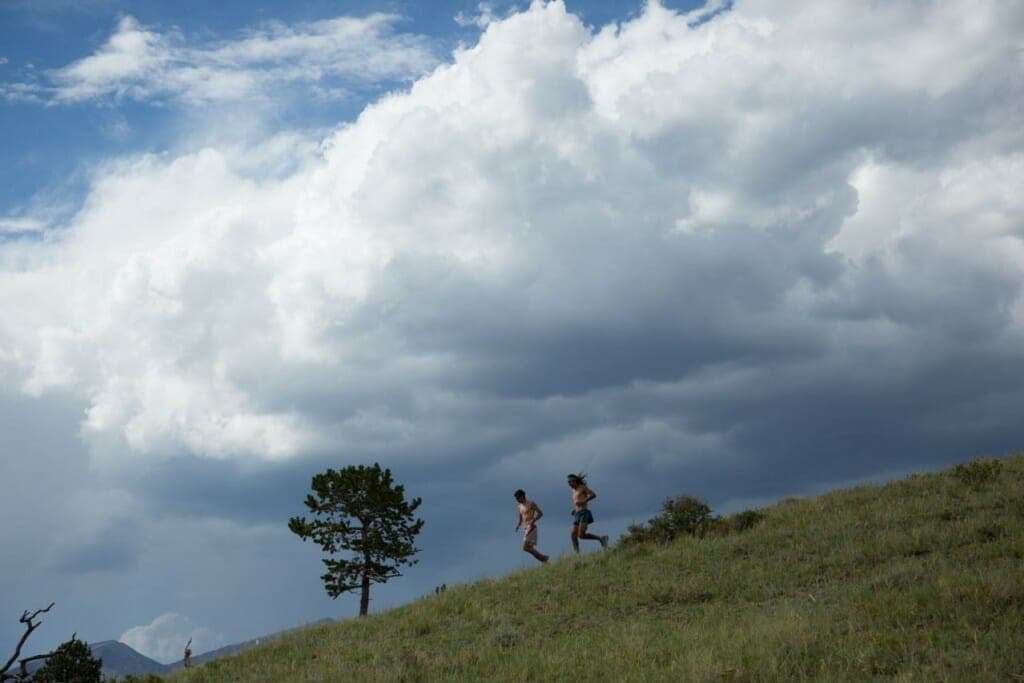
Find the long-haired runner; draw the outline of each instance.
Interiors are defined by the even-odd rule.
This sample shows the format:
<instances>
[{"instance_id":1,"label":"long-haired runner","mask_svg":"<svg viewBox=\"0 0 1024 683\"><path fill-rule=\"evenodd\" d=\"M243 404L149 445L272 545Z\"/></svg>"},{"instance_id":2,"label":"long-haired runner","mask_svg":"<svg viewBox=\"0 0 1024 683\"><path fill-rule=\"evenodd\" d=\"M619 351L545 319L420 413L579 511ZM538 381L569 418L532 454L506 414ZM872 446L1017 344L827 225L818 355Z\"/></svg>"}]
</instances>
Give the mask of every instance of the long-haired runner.
<instances>
[{"instance_id":1,"label":"long-haired runner","mask_svg":"<svg viewBox=\"0 0 1024 683\"><path fill-rule=\"evenodd\" d=\"M579 553L579 539L599 541L603 549L608 547L608 536L600 536L587 533L588 526L594 522L594 517L587 504L598 496L586 484L584 473L575 474L571 473L567 477L567 482L572 490L573 507L571 513L573 519L571 537L574 552Z\"/></svg>"}]
</instances>

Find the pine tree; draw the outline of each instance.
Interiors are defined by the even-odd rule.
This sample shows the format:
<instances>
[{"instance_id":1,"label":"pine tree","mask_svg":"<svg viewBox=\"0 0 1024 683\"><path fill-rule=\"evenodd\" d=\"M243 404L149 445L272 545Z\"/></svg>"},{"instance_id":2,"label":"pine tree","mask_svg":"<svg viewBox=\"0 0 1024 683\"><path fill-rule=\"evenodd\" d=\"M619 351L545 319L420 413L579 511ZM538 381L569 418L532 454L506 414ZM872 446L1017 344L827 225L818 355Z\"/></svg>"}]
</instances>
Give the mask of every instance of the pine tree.
<instances>
[{"instance_id":1,"label":"pine tree","mask_svg":"<svg viewBox=\"0 0 1024 683\"><path fill-rule=\"evenodd\" d=\"M333 599L345 592L361 589L359 616L364 616L368 613L370 583L383 583L402 574L398 570L401 565L411 566L418 561L411 556L420 551L413 544L424 523L413 514L422 502L418 497L407 503L404 496L404 485L394 485L390 471L376 463L372 466L350 466L337 471L330 469L313 477L312 488L315 495L308 495L304 503L315 517L312 521L302 517L292 517L288 528L304 540L311 539L320 545L328 556L322 560L328 571L322 577L327 592ZM342 550L351 551L350 557L335 557Z\"/></svg>"},{"instance_id":2,"label":"pine tree","mask_svg":"<svg viewBox=\"0 0 1024 683\"><path fill-rule=\"evenodd\" d=\"M80 640L73 635L71 639L60 645L47 659L46 664L35 673L32 679L35 683L101 683L102 659L94 657L87 644Z\"/></svg>"}]
</instances>

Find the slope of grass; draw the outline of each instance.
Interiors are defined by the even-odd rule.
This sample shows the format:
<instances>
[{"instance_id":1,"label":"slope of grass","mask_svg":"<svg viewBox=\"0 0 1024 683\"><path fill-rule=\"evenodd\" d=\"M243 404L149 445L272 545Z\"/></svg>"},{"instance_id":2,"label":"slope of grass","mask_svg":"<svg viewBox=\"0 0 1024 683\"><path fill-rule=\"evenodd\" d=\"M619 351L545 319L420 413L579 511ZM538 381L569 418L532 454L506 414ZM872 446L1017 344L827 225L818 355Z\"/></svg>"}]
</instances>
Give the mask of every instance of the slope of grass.
<instances>
[{"instance_id":1,"label":"slope of grass","mask_svg":"<svg viewBox=\"0 0 1024 683\"><path fill-rule=\"evenodd\" d=\"M883 486L865 486L812 499L788 499L765 509L765 520L747 532L701 539L685 538L664 546L625 547L525 570L499 580L482 580L363 620L308 628L265 646L168 677L173 682L400 680L621 680L625 681L800 680L852 680L886 677L902 680L1024 680L1024 456L1013 456L984 472L984 465L913 477Z\"/></svg>"}]
</instances>

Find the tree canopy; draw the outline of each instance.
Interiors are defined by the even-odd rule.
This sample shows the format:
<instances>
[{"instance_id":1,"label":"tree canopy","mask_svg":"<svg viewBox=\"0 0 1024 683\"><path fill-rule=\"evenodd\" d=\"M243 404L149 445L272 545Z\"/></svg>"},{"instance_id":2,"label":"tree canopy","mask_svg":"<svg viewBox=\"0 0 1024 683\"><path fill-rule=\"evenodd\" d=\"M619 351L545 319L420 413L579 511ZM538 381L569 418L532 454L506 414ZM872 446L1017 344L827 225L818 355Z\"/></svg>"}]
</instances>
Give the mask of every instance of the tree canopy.
<instances>
[{"instance_id":1,"label":"tree canopy","mask_svg":"<svg viewBox=\"0 0 1024 683\"><path fill-rule=\"evenodd\" d=\"M338 470L330 469L312 478L312 494L306 496L305 504L314 518L294 517L289 520L289 529L305 540L310 539L320 545L328 556L322 559L327 571L322 577L327 592L332 598L357 589L361 590L360 616L367 615L371 583L382 583L401 575L399 568L404 565L410 566L418 562L411 557L420 550L413 544L424 523L413 514L422 502L419 497L406 502L404 486L394 483L390 471L376 463L371 466L349 466ZM350 551L348 556L337 556L342 551Z\"/></svg>"},{"instance_id":2,"label":"tree canopy","mask_svg":"<svg viewBox=\"0 0 1024 683\"><path fill-rule=\"evenodd\" d=\"M102 660L93 656L90 649L86 643L73 636L70 640L63 643L48 657L46 664L35 673L32 680L36 683L100 683L102 676Z\"/></svg>"}]
</instances>

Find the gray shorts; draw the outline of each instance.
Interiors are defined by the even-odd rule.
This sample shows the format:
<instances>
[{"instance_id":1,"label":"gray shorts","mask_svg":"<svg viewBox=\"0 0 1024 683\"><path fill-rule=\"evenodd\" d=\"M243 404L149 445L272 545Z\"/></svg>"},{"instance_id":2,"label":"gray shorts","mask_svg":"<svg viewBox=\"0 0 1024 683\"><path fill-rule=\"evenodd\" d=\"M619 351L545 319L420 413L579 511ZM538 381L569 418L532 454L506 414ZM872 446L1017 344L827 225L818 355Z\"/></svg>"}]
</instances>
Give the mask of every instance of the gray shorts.
<instances>
[{"instance_id":1,"label":"gray shorts","mask_svg":"<svg viewBox=\"0 0 1024 683\"><path fill-rule=\"evenodd\" d=\"M594 523L594 517L589 509L584 509L573 513L573 526L576 526L582 523L589 524Z\"/></svg>"}]
</instances>

